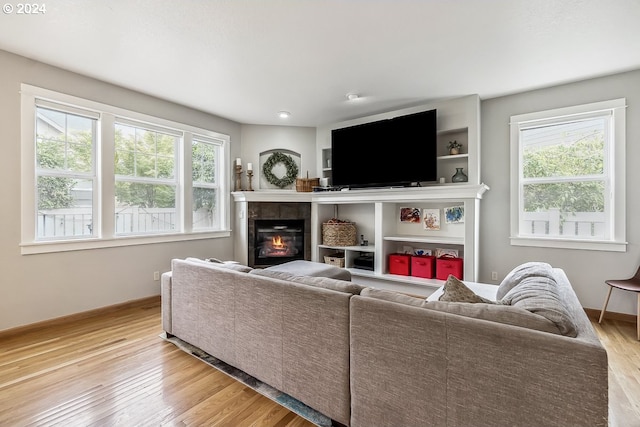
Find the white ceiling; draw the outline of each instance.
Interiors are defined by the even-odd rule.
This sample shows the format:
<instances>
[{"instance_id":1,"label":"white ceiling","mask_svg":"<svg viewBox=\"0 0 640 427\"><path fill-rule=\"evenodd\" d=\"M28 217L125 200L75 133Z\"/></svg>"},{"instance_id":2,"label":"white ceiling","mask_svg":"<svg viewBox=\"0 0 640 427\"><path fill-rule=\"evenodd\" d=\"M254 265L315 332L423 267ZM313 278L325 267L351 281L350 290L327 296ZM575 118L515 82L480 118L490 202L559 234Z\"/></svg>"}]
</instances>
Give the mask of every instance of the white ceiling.
<instances>
[{"instance_id":1,"label":"white ceiling","mask_svg":"<svg viewBox=\"0 0 640 427\"><path fill-rule=\"evenodd\" d=\"M483 99L634 69L640 69L640 0L185 0L52 0L39 2L47 6L44 15L18 15L16 10L0 15L0 49L244 123L317 126L443 98L477 94ZM285 122L276 116L280 109L293 113ZM348 103L345 95L353 91L363 98Z\"/></svg>"}]
</instances>

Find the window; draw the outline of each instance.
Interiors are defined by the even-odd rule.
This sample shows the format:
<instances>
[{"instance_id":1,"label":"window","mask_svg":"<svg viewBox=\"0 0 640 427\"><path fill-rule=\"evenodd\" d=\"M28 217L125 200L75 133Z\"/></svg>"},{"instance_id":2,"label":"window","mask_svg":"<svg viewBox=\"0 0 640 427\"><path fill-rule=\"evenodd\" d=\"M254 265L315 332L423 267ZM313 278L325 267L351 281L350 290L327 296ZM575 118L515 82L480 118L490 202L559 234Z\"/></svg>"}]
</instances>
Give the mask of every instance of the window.
<instances>
[{"instance_id":1,"label":"window","mask_svg":"<svg viewBox=\"0 0 640 427\"><path fill-rule=\"evenodd\" d=\"M35 142L36 184L36 240L50 240L94 236L94 189L96 181L95 170L95 150L97 115L87 112L76 114L64 108L53 109L42 101L42 106L36 106Z\"/></svg>"},{"instance_id":2,"label":"window","mask_svg":"<svg viewBox=\"0 0 640 427\"><path fill-rule=\"evenodd\" d=\"M512 171L512 218L511 222L512 244L517 245L622 251L626 250L625 233L625 182L624 161L625 99L617 100L515 116L511 117Z\"/></svg>"},{"instance_id":3,"label":"window","mask_svg":"<svg viewBox=\"0 0 640 427\"><path fill-rule=\"evenodd\" d=\"M115 128L115 191L116 199L115 214L116 234L154 234L175 231L179 225L176 199L177 193L176 158L180 135L172 133L168 130L158 130L138 125L131 125L116 121Z\"/></svg>"},{"instance_id":4,"label":"window","mask_svg":"<svg viewBox=\"0 0 640 427\"><path fill-rule=\"evenodd\" d=\"M22 218L22 254L229 236L229 203L227 170L229 137L218 133L22 84Z\"/></svg>"},{"instance_id":5,"label":"window","mask_svg":"<svg viewBox=\"0 0 640 427\"><path fill-rule=\"evenodd\" d=\"M217 228L218 226L217 222L220 216L218 210L220 205L219 196L220 196L219 185L221 178L216 167L216 161L220 156L220 152L223 141L217 140L208 140L200 136L197 136L193 138L191 150L192 166L192 225L194 230Z\"/></svg>"}]
</instances>

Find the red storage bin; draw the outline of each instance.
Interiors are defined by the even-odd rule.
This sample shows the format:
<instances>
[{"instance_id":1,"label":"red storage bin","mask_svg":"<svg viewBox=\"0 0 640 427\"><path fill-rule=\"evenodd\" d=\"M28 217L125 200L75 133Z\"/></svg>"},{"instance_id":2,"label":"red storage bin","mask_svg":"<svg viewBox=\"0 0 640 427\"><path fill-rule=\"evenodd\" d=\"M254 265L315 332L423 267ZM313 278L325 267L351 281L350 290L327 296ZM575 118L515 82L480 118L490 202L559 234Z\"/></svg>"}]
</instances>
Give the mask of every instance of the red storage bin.
<instances>
[{"instance_id":1,"label":"red storage bin","mask_svg":"<svg viewBox=\"0 0 640 427\"><path fill-rule=\"evenodd\" d=\"M444 255L436 259L436 278L440 280L446 280L450 274L462 281L463 277L463 259L454 257L449 255Z\"/></svg>"},{"instance_id":2,"label":"red storage bin","mask_svg":"<svg viewBox=\"0 0 640 427\"><path fill-rule=\"evenodd\" d=\"M411 261L411 275L416 277L427 278L432 279L435 275L435 256L412 256Z\"/></svg>"},{"instance_id":3,"label":"red storage bin","mask_svg":"<svg viewBox=\"0 0 640 427\"><path fill-rule=\"evenodd\" d=\"M389 257L389 273L392 274L403 275L407 276L410 275L411 261L411 256L407 254L390 254Z\"/></svg>"}]
</instances>

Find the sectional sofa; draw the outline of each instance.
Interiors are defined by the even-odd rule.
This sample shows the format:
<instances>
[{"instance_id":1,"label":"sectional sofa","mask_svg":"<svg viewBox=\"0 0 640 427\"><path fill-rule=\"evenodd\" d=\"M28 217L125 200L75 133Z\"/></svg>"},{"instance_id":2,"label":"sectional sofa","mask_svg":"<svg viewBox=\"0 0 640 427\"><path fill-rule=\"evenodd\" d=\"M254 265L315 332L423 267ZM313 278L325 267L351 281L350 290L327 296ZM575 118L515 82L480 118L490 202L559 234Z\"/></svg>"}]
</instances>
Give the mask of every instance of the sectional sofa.
<instances>
[{"instance_id":1,"label":"sectional sofa","mask_svg":"<svg viewBox=\"0 0 640 427\"><path fill-rule=\"evenodd\" d=\"M273 269L252 269L243 265L174 259L171 271L162 275L162 324L165 331L286 393L333 419L336 424L359 427L479 426L607 426L608 382L607 356L563 271L537 262L517 267L500 286L450 281L427 300L398 293L364 287L348 281ZM461 289L478 302L455 302L454 285Z\"/></svg>"}]
</instances>

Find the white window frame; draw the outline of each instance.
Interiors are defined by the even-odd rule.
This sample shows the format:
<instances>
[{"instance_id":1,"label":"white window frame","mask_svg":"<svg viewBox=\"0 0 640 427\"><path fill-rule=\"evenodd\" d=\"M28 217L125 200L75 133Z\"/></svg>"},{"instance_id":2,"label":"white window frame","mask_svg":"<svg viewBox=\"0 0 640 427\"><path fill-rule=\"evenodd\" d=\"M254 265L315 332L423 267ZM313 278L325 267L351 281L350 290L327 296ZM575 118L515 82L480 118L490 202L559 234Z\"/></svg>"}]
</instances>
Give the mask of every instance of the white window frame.
<instances>
[{"instance_id":1,"label":"white window frame","mask_svg":"<svg viewBox=\"0 0 640 427\"><path fill-rule=\"evenodd\" d=\"M193 188L200 188L216 190L218 209L223 206L222 201L223 187L221 184L225 182L222 170L219 166L216 170L214 183L208 183L199 181L194 183L192 178L189 181L188 192L185 187L185 216L188 213L189 218L184 221L185 225L189 230L193 230L193 212L192 208L193 202ZM210 144L216 146L219 152L223 151L224 141L215 139L202 135L192 134L188 141L188 145L185 141L185 148L188 149L190 158L192 157L193 141ZM188 176L192 177L192 160L189 164ZM206 231L205 227L196 229ZM219 213L223 216L223 211ZM187 172L184 173L186 177Z\"/></svg>"},{"instance_id":2,"label":"white window frame","mask_svg":"<svg viewBox=\"0 0 640 427\"><path fill-rule=\"evenodd\" d=\"M224 134L120 108L26 84L21 84L21 206L22 214L20 247L22 255L101 248L217 238L230 236L230 181L229 176L230 152L230 137ZM99 226L92 237L44 241L36 240L36 221L37 209L35 193L36 185L35 140L36 100L72 109L76 108L96 112L99 116L95 158L96 179L98 190L94 192L96 217L93 222ZM114 149L115 135L114 124L118 118L125 118L133 122L145 123L181 132L183 136L178 151L176 172L178 179L177 200L176 205L181 223L175 232L149 235L115 235L115 200ZM220 230L191 230L191 154L191 139L194 134L224 142L220 149L221 155L217 166L220 174Z\"/></svg>"},{"instance_id":3,"label":"white window frame","mask_svg":"<svg viewBox=\"0 0 640 427\"><path fill-rule=\"evenodd\" d=\"M35 209L34 214L36 223L38 219L37 196L37 181L39 176L55 176L79 179L92 180L92 224L91 237L96 237L100 227L100 217L98 214L100 203L99 181L97 175L97 165L96 161L99 148L99 140L98 136L99 132L100 114L94 111L81 109L59 104L55 104L36 98L34 108L34 115L37 115L37 109L40 108L57 111L65 114L69 114L84 117L95 121L92 146L92 170L89 172L73 172L61 170L55 171L42 171L36 164L33 190L35 199L34 203ZM53 241L57 238L38 238L37 233L37 225L34 223L35 231L34 239L40 242ZM85 236L65 236L64 240L82 239L89 237ZM35 159L36 156L35 147L36 140L35 135L36 123L34 119L33 125L34 127L34 154L33 161L37 163Z\"/></svg>"},{"instance_id":4,"label":"white window frame","mask_svg":"<svg viewBox=\"0 0 640 427\"><path fill-rule=\"evenodd\" d=\"M180 183L181 170L180 165L180 145L184 137L183 133L175 130L145 123L133 121L127 118L116 117L114 125L118 125L127 126L148 131L161 133L179 138L181 142L174 145L174 178L160 178L154 177L145 178L145 177L121 175L115 174L115 182L125 182L158 185L167 185L175 187L176 230L172 232L179 232L184 229L182 221L182 216L179 208L182 195ZM166 231L133 233L129 232L119 232L115 231L117 237L131 236L136 234L145 235L163 234L172 233ZM113 214L116 215L117 208Z\"/></svg>"},{"instance_id":5,"label":"white window frame","mask_svg":"<svg viewBox=\"0 0 640 427\"><path fill-rule=\"evenodd\" d=\"M593 250L625 252L627 247L626 236L626 203L625 199L626 189L625 160L626 98L612 100L511 116L510 124L511 168L511 245L522 246ZM555 122L560 123L574 116L607 111L611 116L610 139L605 156L607 164L605 168L608 175L609 200L604 202L607 206L610 231L608 239L571 238L565 237L540 237L521 234L520 229L523 201L522 186L522 145L520 141L520 131L538 124Z\"/></svg>"}]
</instances>

